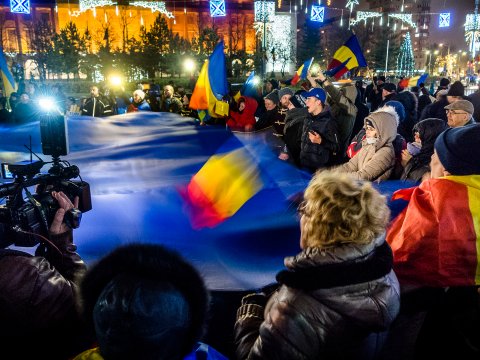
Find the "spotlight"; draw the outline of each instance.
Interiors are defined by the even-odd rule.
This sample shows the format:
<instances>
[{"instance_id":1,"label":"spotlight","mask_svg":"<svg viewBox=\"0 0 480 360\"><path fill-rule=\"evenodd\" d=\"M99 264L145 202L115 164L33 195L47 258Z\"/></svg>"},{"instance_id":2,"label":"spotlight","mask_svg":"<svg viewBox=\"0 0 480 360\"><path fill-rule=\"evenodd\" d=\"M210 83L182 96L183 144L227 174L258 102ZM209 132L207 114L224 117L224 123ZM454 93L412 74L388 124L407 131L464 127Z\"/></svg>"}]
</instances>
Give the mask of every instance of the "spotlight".
<instances>
[{"instance_id":1,"label":"spotlight","mask_svg":"<svg viewBox=\"0 0 480 360\"><path fill-rule=\"evenodd\" d=\"M184 67L187 72L193 73L193 70L194 72L196 66L195 62L191 59L186 59L184 62Z\"/></svg>"},{"instance_id":2,"label":"spotlight","mask_svg":"<svg viewBox=\"0 0 480 360\"><path fill-rule=\"evenodd\" d=\"M40 107L43 112L50 112L57 109L56 103L54 99L49 97L43 97L38 99L38 103Z\"/></svg>"},{"instance_id":3,"label":"spotlight","mask_svg":"<svg viewBox=\"0 0 480 360\"><path fill-rule=\"evenodd\" d=\"M111 75L109 79L111 85L116 87L121 85L122 84L122 80L120 76L118 75Z\"/></svg>"},{"instance_id":4,"label":"spotlight","mask_svg":"<svg viewBox=\"0 0 480 360\"><path fill-rule=\"evenodd\" d=\"M256 85L260 84L261 80L259 76L254 76L254 77L252 81L253 84Z\"/></svg>"}]
</instances>

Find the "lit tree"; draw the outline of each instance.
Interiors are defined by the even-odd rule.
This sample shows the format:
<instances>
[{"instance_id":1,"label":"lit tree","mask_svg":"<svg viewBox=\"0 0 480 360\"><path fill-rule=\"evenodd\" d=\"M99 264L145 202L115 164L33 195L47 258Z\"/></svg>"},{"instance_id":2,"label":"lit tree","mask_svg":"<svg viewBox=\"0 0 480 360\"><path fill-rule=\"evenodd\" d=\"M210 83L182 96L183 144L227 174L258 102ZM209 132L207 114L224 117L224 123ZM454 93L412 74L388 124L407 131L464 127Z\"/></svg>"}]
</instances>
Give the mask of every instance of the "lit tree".
<instances>
[{"instance_id":1,"label":"lit tree","mask_svg":"<svg viewBox=\"0 0 480 360\"><path fill-rule=\"evenodd\" d=\"M400 52L397 61L397 74L404 76L410 76L414 73L415 69L415 64L413 51L410 36L411 35L407 32L400 48Z\"/></svg>"}]
</instances>

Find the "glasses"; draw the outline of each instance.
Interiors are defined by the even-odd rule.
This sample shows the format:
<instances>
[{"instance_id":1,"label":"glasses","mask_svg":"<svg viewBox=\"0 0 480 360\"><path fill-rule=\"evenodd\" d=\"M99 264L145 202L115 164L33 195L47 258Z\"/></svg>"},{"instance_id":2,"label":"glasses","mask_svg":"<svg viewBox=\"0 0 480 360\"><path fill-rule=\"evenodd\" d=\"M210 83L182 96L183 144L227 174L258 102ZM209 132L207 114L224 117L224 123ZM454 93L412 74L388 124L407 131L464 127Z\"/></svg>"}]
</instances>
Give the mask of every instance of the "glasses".
<instances>
[{"instance_id":1,"label":"glasses","mask_svg":"<svg viewBox=\"0 0 480 360\"><path fill-rule=\"evenodd\" d=\"M446 110L447 115L461 115L463 114L464 115L468 113L464 112L456 112L453 110Z\"/></svg>"},{"instance_id":2,"label":"glasses","mask_svg":"<svg viewBox=\"0 0 480 360\"><path fill-rule=\"evenodd\" d=\"M376 131L374 127L367 125L363 127L365 128L364 129L367 131Z\"/></svg>"}]
</instances>

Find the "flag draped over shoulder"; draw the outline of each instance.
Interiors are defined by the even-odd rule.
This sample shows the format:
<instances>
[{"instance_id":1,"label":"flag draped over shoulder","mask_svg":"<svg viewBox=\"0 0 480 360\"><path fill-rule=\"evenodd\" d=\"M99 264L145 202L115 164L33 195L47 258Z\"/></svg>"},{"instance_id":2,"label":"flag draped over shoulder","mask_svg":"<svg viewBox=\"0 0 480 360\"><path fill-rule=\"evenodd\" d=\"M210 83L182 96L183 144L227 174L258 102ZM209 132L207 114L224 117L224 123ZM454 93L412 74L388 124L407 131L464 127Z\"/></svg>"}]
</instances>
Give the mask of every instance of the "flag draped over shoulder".
<instances>
[{"instance_id":1,"label":"flag draped over shoulder","mask_svg":"<svg viewBox=\"0 0 480 360\"><path fill-rule=\"evenodd\" d=\"M392 248L394 256L394 269L401 282L429 286L463 286L480 285L480 174L469 176L450 176L426 181L410 192L409 204L406 208L392 223L387 233L387 240Z\"/></svg>"},{"instance_id":2,"label":"flag draped over shoulder","mask_svg":"<svg viewBox=\"0 0 480 360\"><path fill-rule=\"evenodd\" d=\"M355 35L352 35L345 44L340 47L335 53L332 60L327 68L329 76L333 76L338 79L345 73L350 70L357 67L366 67L367 63L364 56L361 48L357 38Z\"/></svg>"},{"instance_id":3,"label":"flag draped over shoulder","mask_svg":"<svg viewBox=\"0 0 480 360\"><path fill-rule=\"evenodd\" d=\"M254 77L255 77L255 73L256 72L252 71L240 90L235 94L234 98L237 103L239 99L242 96L255 97L257 93L257 90Z\"/></svg>"},{"instance_id":4,"label":"flag draped over shoulder","mask_svg":"<svg viewBox=\"0 0 480 360\"><path fill-rule=\"evenodd\" d=\"M4 48L0 48L1 52L0 61L0 68L1 76L3 83L5 91L5 95L6 97L10 96L11 93L16 91L16 84L13 76L10 70L9 69L4 56L3 49Z\"/></svg>"},{"instance_id":5,"label":"flag draped over shoulder","mask_svg":"<svg viewBox=\"0 0 480 360\"><path fill-rule=\"evenodd\" d=\"M294 76L291 81L291 85L295 85L297 84L299 80L303 80L307 78L307 74L312 64L314 58L312 56L312 58L304 62L299 68L294 75Z\"/></svg>"},{"instance_id":6,"label":"flag draped over shoulder","mask_svg":"<svg viewBox=\"0 0 480 360\"><path fill-rule=\"evenodd\" d=\"M262 183L257 165L254 162L251 156L243 147L224 154L212 156L196 174L192 178L187 187L184 197L189 206L189 213L192 227L198 229L206 227L214 227L232 216L251 198L261 189Z\"/></svg>"},{"instance_id":7,"label":"flag draped over shoulder","mask_svg":"<svg viewBox=\"0 0 480 360\"><path fill-rule=\"evenodd\" d=\"M189 104L189 108L196 110L208 110L209 115L213 117L218 117L228 115L228 105L225 106L221 100L228 92L228 85L226 75L226 67L223 40L217 44L217 45L208 60L206 60L202 67Z\"/></svg>"}]
</instances>

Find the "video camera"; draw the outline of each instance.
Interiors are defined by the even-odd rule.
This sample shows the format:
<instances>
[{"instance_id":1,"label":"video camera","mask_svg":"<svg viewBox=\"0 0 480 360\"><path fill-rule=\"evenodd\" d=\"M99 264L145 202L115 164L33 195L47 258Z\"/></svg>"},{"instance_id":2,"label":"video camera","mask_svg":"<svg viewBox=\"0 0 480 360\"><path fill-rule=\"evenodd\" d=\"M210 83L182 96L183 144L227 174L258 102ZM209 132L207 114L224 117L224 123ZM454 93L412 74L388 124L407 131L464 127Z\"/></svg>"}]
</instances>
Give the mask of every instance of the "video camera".
<instances>
[{"instance_id":1,"label":"video camera","mask_svg":"<svg viewBox=\"0 0 480 360\"><path fill-rule=\"evenodd\" d=\"M40 119L40 128L43 155L52 155L51 167L46 175L39 172L46 163L41 159L33 161L23 161L12 164L2 163L1 168L3 179L12 178L13 182L0 185L0 198L6 197L6 203L0 207L0 248L4 248L13 244L25 247L34 246L39 243L39 235L48 237L48 230L59 207L56 200L51 196L51 191L61 191L67 195L73 203L75 197L79 196L79 204L78 209L72 209L66 213L65 220L70 227L75 228L79 226L82 214L92 209L89 184L81 179L80 172L78 167L60 159L60 155L68 155L68 138L66 121L59 111L44 111ZM30 186L36 186L36 194L32 195L29 190ZM31 155L37 156L29 148ZM77 178L81 180L71 180Z\"/></svg>"}]
</instances>

